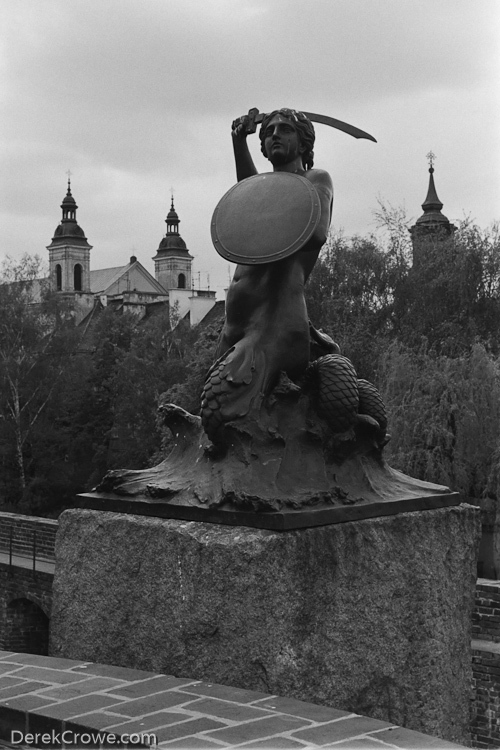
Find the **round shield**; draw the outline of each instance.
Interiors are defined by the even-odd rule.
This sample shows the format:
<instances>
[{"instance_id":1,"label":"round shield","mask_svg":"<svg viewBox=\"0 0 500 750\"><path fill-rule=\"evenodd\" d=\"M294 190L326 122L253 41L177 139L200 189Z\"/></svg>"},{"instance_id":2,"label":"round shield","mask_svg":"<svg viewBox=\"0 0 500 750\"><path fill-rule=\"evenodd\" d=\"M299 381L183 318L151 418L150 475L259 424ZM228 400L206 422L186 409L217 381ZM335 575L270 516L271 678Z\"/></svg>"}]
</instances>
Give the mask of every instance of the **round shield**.
<instances>
[{"instance_id":1,"label":"round shield","mask_svg":"<svg viewBox=\"0 0 500 750\"><path fill-rule=\"evenodd\" d=\"M227 260L240 264L249 265L273 262L287 257L304 247L314 232L319 221L321 210L319 195L310 181L295 173L273 172L252 176L239 182L228 191L219 202L212 217L211 230L212 241L218 253Z\"/></svg>"}]
</instances>

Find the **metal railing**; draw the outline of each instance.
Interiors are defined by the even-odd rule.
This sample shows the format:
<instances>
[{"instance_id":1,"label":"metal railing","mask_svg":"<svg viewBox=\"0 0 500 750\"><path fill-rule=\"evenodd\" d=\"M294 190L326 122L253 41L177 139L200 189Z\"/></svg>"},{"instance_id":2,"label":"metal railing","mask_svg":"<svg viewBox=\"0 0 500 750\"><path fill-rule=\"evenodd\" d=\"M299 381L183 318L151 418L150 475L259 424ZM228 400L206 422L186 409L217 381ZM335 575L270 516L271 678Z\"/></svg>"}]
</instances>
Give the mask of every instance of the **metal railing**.
<instances>
[{"instance_id":1,"label":"metal railing","mask_svg":"<svg viewBox=\"0 0 500 750\"><path fill-rule=\"evenodd\" d=\"M36 530L33 530L32 544L31 549L32 568L33 578L36 580L37 540L37 534ZM12 575L13 573L13 555L14 533L14 528L15 527L11 526L9 536L9 574ZM24 555L19 555L20 557L24 557Z\"/></svg>"}]
</instances>

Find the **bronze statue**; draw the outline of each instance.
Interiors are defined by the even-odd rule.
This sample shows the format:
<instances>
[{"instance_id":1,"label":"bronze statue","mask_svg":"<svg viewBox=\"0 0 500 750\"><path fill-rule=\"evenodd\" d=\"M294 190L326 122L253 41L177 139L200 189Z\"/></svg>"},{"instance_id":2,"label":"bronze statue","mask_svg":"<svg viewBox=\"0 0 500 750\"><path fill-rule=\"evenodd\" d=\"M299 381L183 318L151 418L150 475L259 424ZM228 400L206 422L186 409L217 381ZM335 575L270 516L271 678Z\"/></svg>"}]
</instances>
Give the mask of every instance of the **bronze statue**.
<instances>
[{"instance_id":1,"label":"bronze statue","mask_svg":"<svg viewBox=\"0 0 500 750\"><path fill-rule=\"evenodd\" d=\"M215 361L207 376L202 396L201 417L190 414L172 403L160 407L160 414L176 439L173 451L159 466L141 471L122 470L109 472L94 492L83 497L83 506L269 528L293 528L394 512L388 508L418 509L424 501L434 506L457 503L448 488L415 480L392 469L383 461L382 450L387 440L385 407L375 386L361 379L330 337L309 323L303 289L326 240L332 214L333 188L328 172L313 168L314 127L306 114L285 108L261 116L255 109L231 124L238 183L218 203L212 222L212 238L218 253L238 264L227 296L226 315ZM274 171L258 175L247 145L247 136L261 119L260 146ZM348 124L316 115L310 116L358 137L374 138Z\"/></svg>"},{"instance_id":2,"label":"bronze statue","mask_svg":"<svg viewBox=\"0 0 500 750\"><path fill-rule=\"evenodd\" d=\"M327 237L332 214L333 188L330 176L326 171L313 168L314 127L304 114L288 109L279 109L265 116L260 131L261 151L272 164L274 171L300 175L310 182L319 196L320 210L313 234L301 249L279 261L237 266L226 299L226 317L217 353L218 359L207 379L202 402L202 419L206 432L215 443L219 437L222 424L247 414L252 403L259 394L267 397L277 383L282 372L294 381L304 374L310 358L310 328L304 295L304 287ZM258 174L247 145L248 115L233 121L232 133L237 179L241 181ZM335 351L335 345L325 339L326 348Z\"/></svg>"}]
</instances>

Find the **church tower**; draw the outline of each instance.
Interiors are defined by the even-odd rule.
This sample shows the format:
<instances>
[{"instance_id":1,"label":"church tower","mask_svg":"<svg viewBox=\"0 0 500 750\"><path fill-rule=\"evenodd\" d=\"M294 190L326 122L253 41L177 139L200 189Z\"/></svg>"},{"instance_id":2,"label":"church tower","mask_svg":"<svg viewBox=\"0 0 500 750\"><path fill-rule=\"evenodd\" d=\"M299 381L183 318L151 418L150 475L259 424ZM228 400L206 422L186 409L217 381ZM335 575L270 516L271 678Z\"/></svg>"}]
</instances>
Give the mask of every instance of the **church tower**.
<instances>
[{"instance_id":1,"label":"church tower","mask_svg":"<svg viewBox=\"0 0 500 750\"><path fill-rule=\"evenodd\" d=\"M441 211L443 204L438 198L433 177L434 169L433 164L436 157L431 151L427 156L429 163L429 185L426 199L422 205L423 214L409 230L413 248L413 265L417 266L425 260L426 248L431 246L435 247L440 243L452 238L456 228Z\"/></svg>"},{"instance_id":2,"label":"church tower","mask_svg":"<svg viewBox=\"0 0 500 750\"><path fill-rule=\"evenodd\" d=\"M192 262L193 258L188 251L185 243L179 233L179 218L175 210L172 195L171 207L165 220L167 225L167 233L161 241L156 254L153 259L155 264L155 279L167 290L186 290L191 294L192 278Z\"/></svg>"},{"instance_id":3,"label":"church tower","mask_svg":"<svg viewBox=\"0 0 500 750\"><path fill-rule=\"evenodd\" d=\"M61 205L62 213L62 220L55 230L51 244L47 247L49 254L50 287L52 291L90 293L90 246L81 227L77 223L76 216L77 206L71 192L70 178L68 178L67 193Z\"/></svg>"}]
</instances>

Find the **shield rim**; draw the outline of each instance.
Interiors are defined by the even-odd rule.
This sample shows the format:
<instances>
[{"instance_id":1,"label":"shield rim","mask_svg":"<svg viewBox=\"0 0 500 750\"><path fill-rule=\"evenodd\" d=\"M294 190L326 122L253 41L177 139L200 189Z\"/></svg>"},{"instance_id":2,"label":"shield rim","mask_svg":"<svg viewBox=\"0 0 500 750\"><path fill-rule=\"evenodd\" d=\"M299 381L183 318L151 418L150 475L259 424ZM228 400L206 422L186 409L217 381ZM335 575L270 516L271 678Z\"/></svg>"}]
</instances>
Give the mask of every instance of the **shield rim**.
<instances>
[{"instance_id":1,"label":"shield rim","mask_svg":"<svg viewBox=\"0 0 500 750\"><path fill-rule=\"evenodd\" d=\"M211 224L211 236L212 242L218 254L226 260L242 265L259 265L276 262L292 255L304 247L313 234L319 222L321 214L321 204L318 192L313 184L303 176L295 173L285 172L266 172L253 175L233 185L221 198L213 212ZM287 179L290 177L298 179L308 190L311 201L311 210L309 220L300 236L285 248L274 253L250 258L246 256L236 254L225 246L219 234L217 223L221 205L225 202L229 195L248 181L270 176L287 175Z\"/></svg>"}]
</instances>

